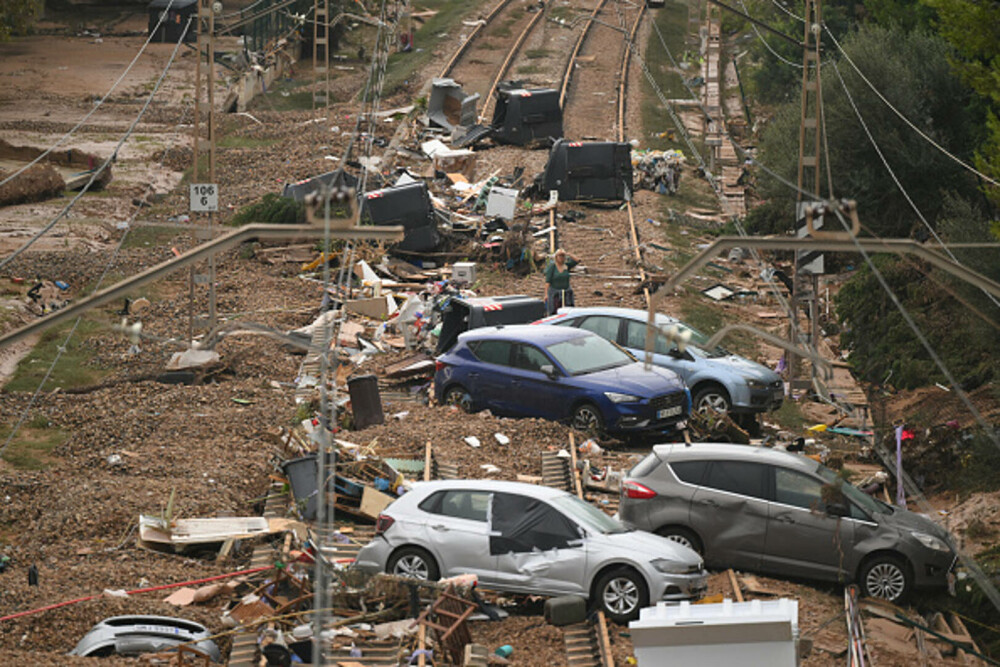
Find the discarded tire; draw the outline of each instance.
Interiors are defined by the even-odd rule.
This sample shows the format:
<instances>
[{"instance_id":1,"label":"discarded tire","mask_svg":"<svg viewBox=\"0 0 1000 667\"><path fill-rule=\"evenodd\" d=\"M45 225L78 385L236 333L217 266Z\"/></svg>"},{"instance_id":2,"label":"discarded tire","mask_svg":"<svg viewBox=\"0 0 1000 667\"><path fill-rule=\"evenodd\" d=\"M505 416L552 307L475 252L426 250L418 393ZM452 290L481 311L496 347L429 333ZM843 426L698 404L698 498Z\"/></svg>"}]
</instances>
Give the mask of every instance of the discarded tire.
<instances>
[{"instance_id":1,"label":"discarded tire","mask_svg":"<svg viewBox=\"0 0 1000 667\"><path fill-rule=\"evenodd\" d=\"M563 596L547 599L544 608L544 619L553 626L563 626L586 621L587 612L587 604L584 598L577 596Z\"/></svg>"}]
</instances>

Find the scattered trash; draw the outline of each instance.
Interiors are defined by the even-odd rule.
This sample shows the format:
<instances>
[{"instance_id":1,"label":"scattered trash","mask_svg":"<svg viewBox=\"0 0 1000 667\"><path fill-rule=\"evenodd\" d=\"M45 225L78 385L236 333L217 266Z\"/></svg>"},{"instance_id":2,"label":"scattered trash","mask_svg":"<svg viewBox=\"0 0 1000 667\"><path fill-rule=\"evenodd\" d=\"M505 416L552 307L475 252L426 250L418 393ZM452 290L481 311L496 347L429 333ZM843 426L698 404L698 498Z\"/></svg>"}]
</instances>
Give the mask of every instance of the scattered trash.
<instances>
[{"instance_id":1,"label":"scattered trash","mask_svg":"<svg viewBox=\"0 0 1000 667\"><path fill-rule=\"evenodd\" d=\"M481 444L478 438L474 436L468 436L463 439L470 447L479 448Z\"/></svg>"}]
</instances>

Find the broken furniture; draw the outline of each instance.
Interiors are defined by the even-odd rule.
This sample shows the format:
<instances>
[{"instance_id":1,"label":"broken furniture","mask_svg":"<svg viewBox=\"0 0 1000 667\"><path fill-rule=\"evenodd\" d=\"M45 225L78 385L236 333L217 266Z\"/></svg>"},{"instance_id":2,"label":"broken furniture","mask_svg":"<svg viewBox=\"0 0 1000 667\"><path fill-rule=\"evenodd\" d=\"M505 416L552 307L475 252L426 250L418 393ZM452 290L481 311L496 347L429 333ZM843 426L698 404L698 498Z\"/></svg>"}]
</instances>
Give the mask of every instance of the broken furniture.
<instances>
[{"instance_id":1,"label":"broken furniture","mask_svg":"<svg viewBox=\"0 0 1000 667\"><path fill-rule=\"evenodd\" d=\"M422 612L415 622L432 629L438 644L450 657L454 664L463 664L465 650L465 646L471 643L471 633L467 625L467 621L477 608L477 604L456 595L454 586L450 585L429 608Z\"/></svg>"},{"instance_id":2,"label":"broken furniture","mask_svg":"<svg viewBox=\"0 0 1000 667\"><path fill-rule=\"evenodd\" d=\"M585 200L626 201L632 198L633 178L631 159L631 146L624 142L573 142L562 139L553 144L548 161L543 171L536 179L536 185L541 193L557 190L560 202Z\"/></svg>"}]
</instances>

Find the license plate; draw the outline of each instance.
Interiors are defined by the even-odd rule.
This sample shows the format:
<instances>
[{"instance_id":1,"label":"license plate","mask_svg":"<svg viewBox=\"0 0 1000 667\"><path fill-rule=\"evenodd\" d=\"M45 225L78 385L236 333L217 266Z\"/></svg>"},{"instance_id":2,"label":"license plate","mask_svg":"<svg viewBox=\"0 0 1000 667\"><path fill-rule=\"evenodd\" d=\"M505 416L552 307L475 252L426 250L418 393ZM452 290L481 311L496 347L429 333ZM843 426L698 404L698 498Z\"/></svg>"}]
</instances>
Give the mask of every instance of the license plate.
<instances>
[{"instance_id":1,"label":"license plate","mask_svg":"<svg viewBox=\"0 0 1000 667\"><path fill-rule=\"evenodd\" d=\"M663 419L669 417L680 415L682 412L682 406L677 406L668 408L657 411L656 418L659 419Z\"/></svg>"}]
</instances>

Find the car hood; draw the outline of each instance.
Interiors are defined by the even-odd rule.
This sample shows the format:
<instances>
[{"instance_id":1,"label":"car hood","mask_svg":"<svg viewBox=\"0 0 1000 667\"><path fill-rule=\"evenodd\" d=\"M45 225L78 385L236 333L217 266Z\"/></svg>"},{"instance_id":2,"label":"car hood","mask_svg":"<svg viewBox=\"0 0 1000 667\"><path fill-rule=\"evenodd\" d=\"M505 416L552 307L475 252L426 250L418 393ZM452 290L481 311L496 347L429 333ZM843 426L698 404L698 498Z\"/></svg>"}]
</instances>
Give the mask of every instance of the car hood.
<instances>
[{"instance_id":1,"label":"car hood","mask_svg":"<svg viewBox=\"0 0 1000 667\"><path fill-rule=\"evenodd\" d=\"M927 516L899 508L894 506L892 513L881 513L876 516L880 524L903 531L919 531L947 541L950 537L949 532L937 524Z\"/></svg>"},{"instance_id":2,"label":"car hood","mask_svg":"<svg viewBox=\"0 0 1000 667\"><path fill-rule=\"evenodd\" d=\"M625 532L606 534L596 534L591 537L591 541L594 546L605 546L628 556L638 561L649 561L656 558L662 558L690 566L697 565L703 567L702 558L698 553L689 548L660 536L640 530L633 530Z\"/></svg>"},{"instance_id":3,"label":"car hood","mask_svg":"<svg viewBox=\"0 0 1000 667\"><path fill-rule=\"evenodd\" d=\"M701 359L701 363L714 367L732 372L749 379L753 379L768 383L780 381L781 377L774 371L758 363L736 355L729 355L722 357Z\"/></svg>"},{"instance_id":4,"label":"car hood","mask_svg":"<svg viewBox=\"0 0 1000 667\"><path fill-rule=\"evenodd\" d=\"M648 371L642 363L637 362L618 367L587 374L577 377L593 383L599 383L607 386L601 388L606 390L632 394L644 398L649 398L674 391L683 390L684 386L683 382L677 374L670 370L658 367L651 367Z\"/></svg>"}]
</instances>

